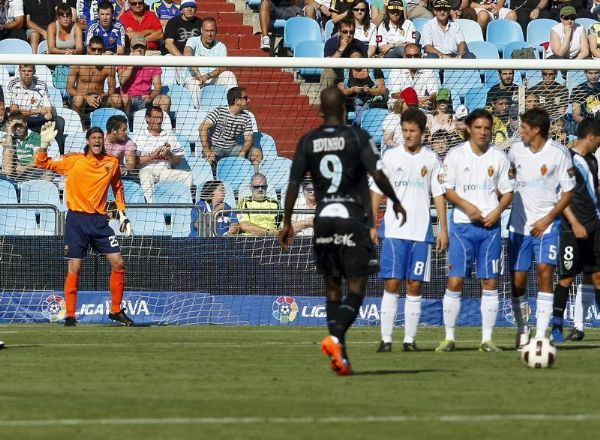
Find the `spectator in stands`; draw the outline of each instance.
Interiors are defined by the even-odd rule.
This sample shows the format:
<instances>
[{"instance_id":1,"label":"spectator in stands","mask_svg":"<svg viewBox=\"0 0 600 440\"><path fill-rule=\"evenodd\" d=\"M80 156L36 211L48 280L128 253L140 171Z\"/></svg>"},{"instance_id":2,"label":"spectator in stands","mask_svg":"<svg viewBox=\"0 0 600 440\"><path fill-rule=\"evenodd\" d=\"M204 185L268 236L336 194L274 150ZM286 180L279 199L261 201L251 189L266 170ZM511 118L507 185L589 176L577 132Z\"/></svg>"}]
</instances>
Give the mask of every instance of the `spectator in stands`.
<instances>
[{"instance_id":1,"label":"spectator in stands","mask_svg":"<svg viewBox=\"0 0 600 440\"><path fill-rule=\"evenodd\" d=\"M35 75L36 70L34 65L23 64L19 66L19 76L10 80L7 85L5 91L5 104L9 112L20 111L26 118L28 128L36 133L40 133L42 125L49 121L54 121L57 132L56 138L61 154L64 152L64 130L65 122L63 118L57 115L49 97L47 84Z\"/></svg>"},{"instance_id":2,"label":"spectator in stands","mask_svg":"<svg viewBox=\"0 0 600 440\"><path fill-rule=\"evenodd\" d=\"M560 22L551 29L550 34L550 41L544 57L551 59L583 59L589 57L589 48L587 36L584 27L574 21L577 17L575 8L571 6L566 6L561 9Z\"/></svg>"},{"instance_id":3,"label":"spectator in stands","mask_svg":"<svg viewBox=\"0 0 600 440\"><path fill-rule=\"evenodd\" d=\"M553 140L565 146L568 146L569 140L568 134L565 129L565 122L564 118L558 118L551 122L549 134L552 139Z\"/></svg>"},{"instance_id":4,"label":"spectator in stands","mask_svg":"<svg viewBox=\"0 0 600 440\"><path fill-rule=\"evenodd\" d=\"M126 175L129 172L134 170L137 164L136 145L128 136L128 121L126 117L122 115L112 115L107 121L105 138L104 142L106 153L119 158L119 162L121 166L122 175Z\"/></svg>"},{"instance_id":5,"label":"spectator in stands","mask_svg":"<svg viewBox=\"0 0 600 440\"><path fill-rule=\"evenodd\" d=\"M174 0L161 0L152 4L150 8L158 17L163 28L164 29L167 24L169 20L178 16L181 15L180 4L174 2Z\"/></svg>"},{"instance_id":6,"label":"spectator in stands","mask_svg":"<svg viewBox=\"0 0 600 440\"><path fill-rule=\"evenodd\" d=\"M239 223L236 212L231 211L233 208L225 202L226 190L223 182L219 180L209 180L204 183L195 208L191 209L191 228L190 237L198 237L200 226L200 214L209 214L213 216L214 224L214 231L217 236L230 235L237 234L239 229ZM220 211L226 211L224 214Z\"/></svg>"},{"instance_id":7,"label":"spectator in stands","mask_svg":"<svg viewBox=\"0 0 600 440\"><path fill-rule=\"evenodd\" d=\"M353 0L305 0L304 5L303 12L305 16L314 19L323 27L330 18L334 23L338 23L348 17L353 4Z\"/></svg>"},{"instance_id":8,"label":"spectator in stands","mask_svg":"<svg viewBox=\"0 0 600 440\"><path fill-rule=\"evenodd\" d=\"M500 79L499 83L494 85L488 90L486 100L486 106L489 107L497 94L505 95L508 93L510 97L511 105L515 108L511 109L516 115L517 111L516 108L518 104L518 95L519 87L514 82L514 70L510 69L502 69L497 71Z\"/></svg>"},{"instance_id":9,"label":"spectator in stands","mask_svg":"<svg viewBox=\"0 0 600 440\"><path fill-rule=\"evenodd\" d=\"M122 103L121 98L116 89L116 69L111 66L70 66L67 82L67 92L70 98L71 104L71 108L77 112L80 116L84 127L88 125L86 119L86 114L100 107L105 107L122 108ZM92 37L87 47L87 55L100 55L104 53L105 49L103 40L100 36ZM103 88L107 83L107 91Z\"/></svg>"},{"instance_id":10,"label":"spectator in stands","mask_svg":"<svg viewBox=\"0 0 600 440\"><path fill-rule=\"evenodd\" d=\"M552 6L550 9L542 10L540 13L540 18L548 18L552 19L556 21L561 21L560 18L562 14L562 9L565 7L572 7L575 11L575 15L579 18L594 18L590 12L587 8L588 0L567 0L565 1L556 1L552 2Z\"/></svg>"},{"instance_id":11,"label":"spectator in stands","mask_svg":"<svg viewBox=\"0 0 600 440\"><path fill-rule=\"evenodd\" d=\"M529 90L526 95L525 98L524 107L526 111L531 109L535 107L540 107L540 100L538 95L533 92L533 91Z\"/></svg>"},{"instance_id":12,"label":"spectator in stands","mask_svg":"<svg viewBox=\"0 0 600 440\"><path fill-rule=\"evenodd\" d=\"M324 46L324 56L332 58L349 58L351 53L358 49L363 53L363 58L368 56L367 47L359 40L354 37L356 24L352 17L347 17L338 23L338 33L327 40ZM337 79L343 75L342 69L323 69L323 71L320 83L322 88L326 88L335 84Z\"/></svg>"},{"instance_id":13,"label":"spectator in stands","mask_svg":"<svg viewBox=\"0 0 600 440\"><path fill-rule=\"evenodd\" d=\"M566 114L568 105L568 91L567 87L556 82L557 70L545 69L542 72L542 81L529 89L529 92L538 98L539 105L549 113L551 120L555 119Z\"/></svg>"},{"instance_id":14,"label":"spectator in stands","mask_svg":"<svg viewBox=\"0 0 600 440\"><path fill-rule=\"evenodd\" d=\"M160 43L163 37L163 28L160 21L157 16L153 11L147 10L144 0L129 0L130 9L125 12L121 15L120 20L125 27L127 38L131 41L135 37L144 37L147 43L147 48L146 55L160 55Z\"/></svg>"},{"instance_id":15,"label":"spectator in stands","mask_svg":"<svg viewBox=\"0 0 600 440\"><path fill-rule=\"evenodd\" d=\"M571 92L570 101L572 106L573 118L576 123L580 123L585 118L600 118L600 85L599 81L600 75L600 70L586 70L585 73L586 77L586 81L575 87Z\"/></svg>"},{"instance_id":16,"label":"spectator in stands","mask_svg":"<svg viewBox=\"0 0 600 440\"><path fill-rule=\"evenodd\" d=\"M452 99L450 90L445 88L440 88L437 93L432 108L432 112L427 115L427 130L431 135L438 131L453 131L456 127L452 105Z\"/></svg>"},{"instance_id":17,"label":"spectator in stands","mask_svg":"<svg viewBox=\"0 0 600 440\"><path fill-rule=\"evenodd\" d=\"M406 5L406 17L411 20L415 18L425 18L429 19L433 18L433 14L428 8L428 1L424 0L407 0Z\"/></svg>"},{"instance_id":18,"label":"spectator in stands","mask_svg":"<svg viewBox=\"0 0 600 440\"><path fill-rule=\"evenodd\" d=\"M9 177L17 181L21 181L44 178L51 178L52 173L39 169L35 165L35 155L41 144L41 138L39 133L28 130L25 116L18 110L11 113L8 117L5 130L6 135L3 141L3 171Z\"/></svg>"},{"instance_id":19,"label":"spectator in stands","mask_svg":"<svg viewBox=\"0 0 600 440\"><path fill-rule=\"evenodd\" d=\"M462 29L458 23L450 19L451 3L447 0L435 0L434 5L434 9L435 17L424 24L421 33L421 38L420 42L428 58L476 58L473 54L469 52Z\"/></svg>"},{"instance_id":20,"label":"spectator in stands","mask_svg":"<svg viewBox=\"0 0 600 440\"><path fill-rule=\"evenodd\" d=\"M170 112L171 100L169 96L161 93L162 84L161 79L162 69L157 66L121 66L117 69L120 86L120 91L124 109L130 119L135 111L146 108L150 105L159 106L164 112ZM146 51L146 40L142 37L134 37L131 41L131 56L144 56Z\"/></svg>"},{"instance_id":21,"label":"spectator in stands","mask_svg":"<svg viewBox=\"0 0 600 440\"><path fill-rule=\"evenodd\" d=\"M76 3L75 7L76 11L75 14L77 20L84 30L93 21L98 19L99 5L102 0L62 0L63 2L68 4L73 7L72 3ZM113 3L114 11L114 19L119 20L122 15L128 8L128 0L109 0L112 5Z\"/></svg>"},{"instance_id":22,"label":"spectator in stands","mask_svg":"<svg viewBox=\"0 0 600 440\"><path fill-rule=\"evenodd\" d=\"M114 14L114 6L108 0L104 0L98 4L98 19L91 22L88 27L86 35L86 45L89 45L91 37L99 36L103 39L106 55L116 54L117 55L123 55L125 52L125 42L126 33L124 25L119 21L117 21L113 18Z\"/></svg>"},{"instance_id":23,"label":"spectator in stands","mask_svg":"<svg viewBox=\"0 0 600 440\"><path fill-rule=\"evenodd\" d=\"M354 121L358 124L361 119L364 112L371 108L387 108L387 99L386 101L387 90L385 84L384 75L381 69L362 69L343 69L344 75L338 79L337 86L340 91L346 96L347 110L355 112L355 117ZM351 53L351 58L362 58L362 53L359 49Z\"/></svg>"},{"instance_id":24,"label":"spectator in stands","mask_svg":"<svg viewBox=\"0 0 600 440\"><path fill-rule=\"evenodd\" d=\"M316 209L316 197L313 183L309 181L302 184L303 196L298 198L294 206L294 213L292 216L292 221L294 229L294 233L299 236L309 236L313 235L314 230L313 226L314 222L314 213L298 213L299 210L310 210L314 212Z\"/></svg>"},{"instance_id":25,"label":"spectator in stands","mask_svg":"<svg viewBox=\"0 0 600 440\"><path fill-rule=\"evenodd\" d=\"M50 23L54 21L56 2L55 0L23 0L23 4L25 17L27 38L35 55L38 51L39 43L44 40L47 40L47 29Z\"/></svg>"},{"instance_id":26,"label":"spectator in stands","mask_svg":"<svg viewBox=\"0 0 600 440\"><path fill-rule=\"evenodd\" d=\"M237 86L237 80L233 72L226 70L226 68L200 67L191 67L188 69L180 69L184 77L180 80L182 84L192 92L194 103L198 107L200 103L200 92L203 87L215 84L224 85L230 88ZM215 17L207 17L202 21L201 30L201 36L197 37L192 37L187 40L184 51L185 56L227 57L227 48L223 43L216 40L217 28L217 23Z\"/></svg>"},{"instance_id":27,"label":"spectator in stands","mask_svg":"<svg viewBox=\"0 0 600 440\"><path fill-rule=\"evenodd\" d=\"M588 34L588 43L590 50L590 55L596 59L600 58L600 22L592 25L589 29Z\"/></svg>"},{"instance_id":28,"label":"spectator in stands","mask_svg":"<svg viewBox=\"0 0 600 440\"><path fill-rule=\"evenodd\" d=\"M500 143L500 144L507 140L513 133L516 127L516 120L512 118L509 112L509 109L511 105L511 94L507 91L503 91L495 94L491 102L491 111L493 119L492 128L492 144Z\"/></svg>"},{"instance_id":29,"label":"spectator in stands","mask_svg":"<svg viewBox=\"0 0 600 440\"><path fill-rule=\"evenodd\" d=\"M412 21L405 18L402 0L389 0L382 23L378 27L376 40L380 54L387 58L400 58L404 56L404 50L406 45L410 43L416 43L417 33Z\"/></svg>"},{"instance_id":30,"label":"spectator in stands","mask_svg":"<svg viewBox=\"0 0 600 440\"><path fill-rule=\"evenodd\" d=\"M436 93L440 87L440 82L438 72L430 69L393 69L390 74L387 81L391 98L388 107L393 106L393 100L398 98L401 92L408 87L412 87L416 92L419 99L419 106L423 109L430 109ZM418 45L412 43L405 46L404 58L421 58L421 51Z\"/></svg>"},{"instance_id":31,"label":"spectator in stands","mask_svg":"<svg viewBox=\"0 0 600 440\"><path fill-rule=\"evenodd\" d=\"M407 109L412 106L418 107L419 103L418 97L416 91L411 87L407 87L398 94L391 107L391 111L385 118L382 124L383 134L383 147L391 148L403 145L404 141L401 124L401 114Z\"/></svg>"},{"instance_id":32,"label":"spectator in stands","mask_svg":"<svg viewBox=\"0 0 600 440\"><path fill-rule=\"evenodd\" d=\"M181 15L172 18L167 24L164 33L165 44L164 47L164 53L169 53L174 56L182 56L183 54L186 42L190 38L199 36L201 33L202 20L195 16L196 12L196 5L195 1L183 0L181 4Z\"/></svg>"},{"instance_id":33,"label":"spectator in stands","mask_svg":"<svg viewBox=\"0 0 600 440\"><path fill-rule=\"evenodd\" d=\"M505 0L480 0L478 1L472 1L471 6L474 10L476 14L476 20L481 27L483 35L485 36L488 23L494 19L505 19L515 21L517 20L517 16L516 12L504 6L505 4Z\"/></svg>"},{"instance_id":34,"label":"spectator in stands","mask_svg":"<svg viewBox=\"0 0 600 440\"><path fill-rule=\"evenodd\" d=\"M72 14L71 7L66 4L59 4L56 10L56 19L49 24L47 33L48 49L48 54L61 54L70 55L83 53L83 32L80 24L74 21Z\"/></svg>"},{"instance_id":35,"label":"spectator in stands","mask_svg":"<svg viewBox=\"0 0 600 440\"><path fill-rule=\"evenodd\" d=\"M166 180L181 180L191 188L192 182L192 177L190 172L186 170L175 169L184 157L184 150L173 133L162 129L164 115L162 109L157 106L147 107L145 116L147 127L134 135L133 141L136 145L139 158L139 172L140 182L147 202L152 203L154 184Z\"/></svg>"},{"instance_id":36,"label":"spectator in stands","mask_svg":"<svg viewBox=\"0 0 600 440\"><path fill-rule=\"evenodd\" d=\"M259 17L261 32L262 34L260 46L261 50L269 51L271 47L271 43L269 35L269 31L272 20L281 19L285 20L302 14L302 0L261 0L259 11Z\"/></svg>"},{"instance_id":37,"label":"spectator in stands","mask_svg":"<svg viewBox=\"0 0 600 440\"><path fill-rule=\"evenodd\" d=\"M24 29L25 23L25 17L23 4L23 0L0 0L0 40L11 38L15 38L27 41L27 37Z\"/></svg>"},{"instance_id":38,"label":"spectator in stands","mask_svg":"<svg viewBox=\"0 0 600 440\"><path fill-rule=\"evenodd\" d=\"M241 198L238 203L238 209L243 210L272 210L274 213L264 213L240 212L238 218L239 218L240 232L248 234L266 236L277 236L282 218L282 214L280 210L280 205L277 199L271 198L267 196L267 192L268 186L266 177L259 173L255 173L250 182L251 196Z\"/></svg>"},{"instance_id":39,"label":"spectator in stands","mask_svg":"<svg viewBox=\"0 0 600 440\"><path fill-rule=\"evenodd\" d=\"M352 15L355 21L355 33L354 38L363 42L367 48L368 56L371 57L377 52L377 26L372 20L369 11L369 3L365 0L355 0L352 5L351 10Z\"/></svg>"},{"instance_id":40,"label":"spectator in stands","mask_svg":"<svg viewBox=\"0 0 600 440\"><path fill-rule=\"evenodd\" d=\"M260 149L253 146L253 132L251 118L246 110L250 99L245 89L241 87L234 87L228 91L227 96L228 106L220 106L210 112L200 127L200 138L202 145L203 155L213 167L222 157L244 157L250 159L256 171L263 157ZM240 144L240 139L243 139L243 144Z\"/></svg>"}]
</instances>

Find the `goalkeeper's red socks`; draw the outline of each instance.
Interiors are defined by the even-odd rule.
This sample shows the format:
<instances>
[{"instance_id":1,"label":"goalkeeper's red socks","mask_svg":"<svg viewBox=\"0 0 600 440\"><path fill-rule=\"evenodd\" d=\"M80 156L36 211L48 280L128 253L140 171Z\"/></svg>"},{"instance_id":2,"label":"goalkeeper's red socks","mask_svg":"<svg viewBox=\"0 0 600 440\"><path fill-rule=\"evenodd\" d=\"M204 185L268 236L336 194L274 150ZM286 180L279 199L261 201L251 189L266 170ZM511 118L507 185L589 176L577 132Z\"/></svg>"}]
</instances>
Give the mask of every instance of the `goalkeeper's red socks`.
<instances>
[{"instance_id":1,"label":"goalkeeper's red socks","mask_svg":"<svg viewBox=\"0 0 600 440\"><path fill-rule=\"evenodd\" d=\"M67 272L64 288L65 293L66 307L66 316L68 317L75 318L77 298L78 280L78 274Z\"/></svg>"},{"instance_id":2,"label":"goalkeeper's red socks","mask_svg":"<svg viewBox=\"0 0 600 440\"><path fill-rule=\"evenodd\" d=\"M121 305L122 301L125 283L125 270L121 269L112 269L110 277L111 306L111 313L119 313L121 309Z\"/></svg>"}]
</instances>

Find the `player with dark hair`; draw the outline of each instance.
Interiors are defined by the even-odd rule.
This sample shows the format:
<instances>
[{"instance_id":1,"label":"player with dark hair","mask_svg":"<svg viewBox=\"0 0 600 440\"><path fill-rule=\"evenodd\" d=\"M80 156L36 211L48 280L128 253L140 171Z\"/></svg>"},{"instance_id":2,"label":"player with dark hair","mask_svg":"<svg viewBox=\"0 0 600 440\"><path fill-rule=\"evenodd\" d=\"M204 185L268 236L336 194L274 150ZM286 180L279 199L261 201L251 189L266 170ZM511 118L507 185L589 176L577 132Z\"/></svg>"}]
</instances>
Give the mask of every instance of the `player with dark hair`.
<instances>
[{"instance_id":1,"label":"player with dark hair","mask_svg":"<svg viewBox=\"0 0 600 440\"><path fill-rule=\"evenodd\" d=\"M522 141L513 143L508 154L511 165L511 172L515 177L515 192L509 224L509 253L512 283L512 307L518 329L516 347L520 349L529 342L528 312L529 308L526 292L528 272L535 258L538 282L538 291L536 309L537 326L536 338L544 337L549 325L553 308L553 277L558 255L560 220L560 215L569 204L573 196L572 190L575 186L573 163L569 154L563 146L549 138L550 121L548 113L543 109L535 107L522 113L520 130Z\"/></svg>"},{"instance_id":2,"label":"player with dark hair","mask_svg":"<svg viewBox=\"0 0 600 440\"><path fill-rule=\"evenodd\" d=\"M401 284L404 280L406 287L406 297L404 305L405 329L403 344L403 351L419 351L415 341L421 310L421 283L429 281L432 244L435 240L430 217L430 196L432 196L439 219L439 231L437 235L437 246L439 251L445 251L448 241L446 218L445 191L440 182L441 174L441 163L436 153L432 150L422 146L422 139L426 129L427 119L424 113L417 108L409 108L401 114L401 125L404 142L402 146L386 150L382 157L383 169L391 183L398 198L404 204L411 207L406 223L402 224L395 216L392 202L388 201L384 218L379 231L383 241L381 252L381 269L378 276L384 279L384 291L381 303L381 342L377 352L390 352L392 348L392 333L399 300ZM381 190L374 185L371 188L373 216L377 216L382 196Z\"/></svg>"},{"instance_id":3,"label":"player with dark hair","mask_svg":"<svg viewBox=\"0 0 600 440\"><path fill-rule=\"evenodd\" d=\"M594 154L600 145L600 120L587 118L578 125L577 139L572 148L568 149L574 165L576 185L573 189L573 198L562 214L566 220L561 224L558 272L559 280L554 290L552 329L551 335L553 342L563 342L563 319L570 288L578 273L583 272L584 277L583 286L592 285L595 293L596 303L600 308L600 194L598 190L598 162ZM566 338L570 340L583 340L583 330L574 327Z\"/></svg>"},{"instance_id":4,"label":"player with dark hair","mask_svg":"<svg viewBox=\"0 0 600 440\"><path fill-rule=\"evenodd\" d=\"M321 342L321 350L331 359L331 368L340 375L349 375L353 373L345 349L345 334L356 318L363 300L368 276L378 270L377 254L370 235L374 226L371 207L367 173L371 175L377 185L393 202L393 211L406 219L406 213L383 170L375 144L367 132L360 128L343 125L346 118L345 97L336 87L328 87L321 92L321 108L325 124L309 132L300 139L291 169L285 205L284 221L280 234L280 243L285 250L291 242L294 232L291 220L300 185L309 171L315 190L317 203L314 222L314 245L318 269L323 274L327 293L326 314L330 334ZM342 302L341 286L342 276L347 279L348 293Z\"/></svg>"},{"instance_id":5,"label":"player with dark hair","mask_svg":"<svg viewBox=\"0 0 600 440\"><path fill-rule=\"evenodd\" d=\"M120 231L127 235L131 235L131 223L125 215L124 193L118 158L105 154L103 131L97 127L93 127L87 131L84 153L70 154L59 160L50 159L47 154L47 147L57 134L51 121L43 126L41 132L42 144L36 155L36 166L53 171L66 176L65 192L67 197L66 203L68 209L65 226L65 257L68 261L68 270L65 283L66 315L65 326L75 326L78 280L83 258L87 255L88 246L107 257L112 269L110 278L111 306L109 318L126 326L132 326L133 322L121 307L125 281L125 264L118 241L109 223L107 215L107 194L110 185L113 190L120 219Z\"/></svg>"},{"instance_id":6,"label":"player with dark hair","mask_svg":"<svg viewBox=\"0 0 600 440\"><path fill-rule=\"evenodd\" d=\"M497 352L501 351L492 340L493 329L496 322L499 304L498 293L498 279L500 275L502 257L501 214L510 204L513 198L514 184L509 175L510 164L504 152L491 147L493 116L485 109L476 109L465 118L467 141L455 147L448 152L444 162L444 184L447 200L454 205L451 221L448 257L448 280L443 302L443 316L445 328L445 338L435 350L442 353L455 350L455 329L460 310L460 296L464 283L464 279L470 276L473 262L476 261L476 275L481 280L482 296L481 302L482 334L479 350L486 352Z\"/></svg>"}]
</instances>

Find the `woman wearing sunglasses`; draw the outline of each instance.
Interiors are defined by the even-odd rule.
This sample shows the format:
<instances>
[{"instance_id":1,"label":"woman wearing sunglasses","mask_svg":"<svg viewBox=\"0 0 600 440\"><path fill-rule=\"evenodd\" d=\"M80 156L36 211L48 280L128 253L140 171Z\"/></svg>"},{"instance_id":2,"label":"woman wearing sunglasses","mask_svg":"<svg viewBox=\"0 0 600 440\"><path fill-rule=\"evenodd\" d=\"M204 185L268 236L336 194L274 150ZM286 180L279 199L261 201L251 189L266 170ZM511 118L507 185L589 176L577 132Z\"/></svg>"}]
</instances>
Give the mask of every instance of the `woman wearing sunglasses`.
<instances>
[{"instance_id":1,"label":"woman wearing sunglasses","mask_svg":"<svg viewBox=\"0 0 600 440\"><path fill-rule=\"evenodd\" d=\"M407 43L416 43L417 33L412 21L405 18L404 6L401 0L389 0L382 23L378 26L376 39L380 54L387 58L400 58L404 57L404 48Z\"/></svg>"},{"instance_id":2,"label":"woman wearing sunglasses","mask_svg":"<svg viewBox=\"0 0 600 440\"><path fill-rule=\"evenodd\" d=\"M364 43L367 48L368 56L371 57L376 53L377 47L376 38L377 30L377 26L372 22L369 10L369 6L366 0L355 0L350 10L355 20L355 33L354 38Z\"/></svg>"},{"instance_id":3,"label":"woman wearing sunglasses","mask_svg":"<svg viewBox=\"0 0 600 440\"><path fill-rule=\"evenodd\" d=\"M560 23L551 28L550 35L550 41L545 54L545 58L576 59L589 58L590 52L587 36L583 26L575 22L576 17L576 9L572 6L564 6L560 12Z\"/></svg>"},{"instance_id":4,"label":"woman wearing sunglasses","mask_svg":"<svg viewBox=\"0 0 600 440\"><path fill-rule=\"evenodd\" d=\"M75 54L83 54L83 31L80 24L74 21L73 18L71 7L62 2L56 9L56 20L50 23L47 30L48 54L64 54L68 55Z\"/></svg>"}]
</instances>

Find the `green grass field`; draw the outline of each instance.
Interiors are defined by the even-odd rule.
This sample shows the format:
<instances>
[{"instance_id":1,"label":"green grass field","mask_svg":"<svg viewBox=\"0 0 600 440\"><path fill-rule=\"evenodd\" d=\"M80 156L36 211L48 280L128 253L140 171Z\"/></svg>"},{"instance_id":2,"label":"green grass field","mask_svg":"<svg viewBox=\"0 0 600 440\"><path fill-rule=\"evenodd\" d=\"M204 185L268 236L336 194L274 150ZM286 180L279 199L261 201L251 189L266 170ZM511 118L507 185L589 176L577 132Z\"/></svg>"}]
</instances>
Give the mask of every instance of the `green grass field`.
<instances>
[{"instance_id":1,"label":"green grass field","mask_svg":"<svg viewBox=\"0 0 600 440\"><path fill-rule=\"evenodd\" d=\"M230 327L208 326L129 328L82 325L72 329L56 325L0 325L0 337L8 346L0 352L0 439L117 439L377 439L388 438L483 439L594 438L600 430L599 382L600 330L588 330L584 342L561 345L554 369L530 370L522 364L513 348L514 329L497 329L495 341L508 350L498 354L478 353L479 329L471 328L458 330L458 350L453 353L433 353L443 329L421 329L418 340L424 352L407 354L397 350L388 354L375 354L379 338L378 328L352 328L348 338L349 353L357 375L337 378L329 369L327 359L319 352L319 342L325 334L324 328ZM401 342L402 330L396 329L396 336Z\"/></svg>"}]
</instances>

